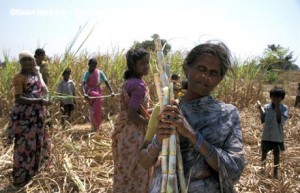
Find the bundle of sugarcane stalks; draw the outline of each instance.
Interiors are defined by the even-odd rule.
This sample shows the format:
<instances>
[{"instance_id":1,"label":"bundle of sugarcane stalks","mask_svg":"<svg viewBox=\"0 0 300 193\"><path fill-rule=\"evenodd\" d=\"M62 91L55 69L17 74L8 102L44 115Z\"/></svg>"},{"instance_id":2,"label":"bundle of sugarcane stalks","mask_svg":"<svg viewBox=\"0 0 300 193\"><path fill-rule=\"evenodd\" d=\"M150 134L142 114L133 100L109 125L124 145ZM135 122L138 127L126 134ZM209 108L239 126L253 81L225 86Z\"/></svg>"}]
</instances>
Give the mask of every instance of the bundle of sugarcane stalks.
<instances>
[{"instance_id":1,"label":"bundle of sugarcane stalks","mask_svg":"<svg viewBox=\"0 0 300 193\"><path fill-rule=\"evenodd\" d=\"M178 135L175 127L173 134L168 138L164 139L162 143L161 157L162 177L161 193L175 193L179 192L178 186L177 175L179 179L180 190L183 193L187 192L187 189L183 171L182 159L181 154ZM162 106L170 104L170 99L174 98L173 89L173 84L169 80L170 75L167 73L169 68L166 63L164 59L163 50L160 39L156 39L155 43L157 55L157 70L158 72L154 74L156 89L160 104L161 108ZM177 165L177 171L175 170Z\"/></svg>"}]
</instances>

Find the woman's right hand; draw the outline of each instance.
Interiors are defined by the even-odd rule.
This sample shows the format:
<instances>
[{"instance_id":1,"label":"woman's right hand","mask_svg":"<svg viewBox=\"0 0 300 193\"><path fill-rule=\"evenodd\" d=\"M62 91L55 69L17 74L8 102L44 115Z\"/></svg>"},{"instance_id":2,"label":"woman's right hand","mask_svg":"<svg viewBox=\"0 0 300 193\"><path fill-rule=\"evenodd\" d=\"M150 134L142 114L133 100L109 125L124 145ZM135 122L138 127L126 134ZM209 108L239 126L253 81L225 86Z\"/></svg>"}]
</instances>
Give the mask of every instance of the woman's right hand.
<instances>
[{"instance_id":1,"label":"woman's right hand","mask_svg":"<svg viewBox=\"0 0 300 193\"><path fill-rule=\"evenodd\" d=\"M156 133L158 142L161 143L163 139L170 137L173 132L174 134L174 129L176 126L176 129L181 136L188 138L193 144L195 140L195 132L191 126L190 126L178 107L178 105L175 101L171 101L173 105L168 105L164 106L161 112L158 116L159 121L157 125Z\"/></svg>"}]
</instances>

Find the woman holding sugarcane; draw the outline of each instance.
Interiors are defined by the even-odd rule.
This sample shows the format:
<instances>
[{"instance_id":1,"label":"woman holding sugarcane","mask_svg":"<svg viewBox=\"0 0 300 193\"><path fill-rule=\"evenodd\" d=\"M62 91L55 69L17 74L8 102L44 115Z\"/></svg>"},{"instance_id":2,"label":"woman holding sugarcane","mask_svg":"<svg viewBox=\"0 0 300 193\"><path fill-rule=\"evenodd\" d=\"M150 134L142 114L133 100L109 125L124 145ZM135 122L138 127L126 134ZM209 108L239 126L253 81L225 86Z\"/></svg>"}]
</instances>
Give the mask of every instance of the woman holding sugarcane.
<instances>
[{"instance_id":1,"label":"woman holding sugarcane","mask_svg":"<svg viewBox=\"0 0 300 193\"><path fill-rule=\"evenodd\" d=\"M187 192L196 193L201 193L234 192L233 184L239 179L244 167L246 163L244 155L239 113L236 107L216 100L210 95L213 90L223 79L227 71L231 66L231 55L229 50L226 45L221 42L213 43L209 42L197 46L193 48L184 61L183 68L188 84L187 91L178 104L176 101L171 101L171 105L164 106L158 116L158 122L155 134L151 143L144 144L144 148L140 154L140 162L144 168L150 168L155 164L159 156L162 144L162 140L169 137L174 131L172 128L176 127L180 141L180 149L183 161L184 176L188 185ZM153 193L161 192L161 186L162 176L161 167L158 166L153 176L150 192Z\"/></svg>"},{"instance_id":2,"label":"woman holding sugarcane","mask_svg":"<svg viewBox=\"0 0 300 193\"><path fill-rule=\"evenodd\" d=\"M143 49L136 49L134 50L129 50L126 56L127 62L127 69L124 74L125 83L122 88L121 97L121 112L118 113L114 126L114 131L112 135L112 146L114 162L113 193L148 193L150 175L149 171L138 164L138 154L142 147L149 118L148 110L149 104L149 97L147 85L143 79L143 77L147 75L149 71L149 53Z\"/></svg>"}]
</instances>

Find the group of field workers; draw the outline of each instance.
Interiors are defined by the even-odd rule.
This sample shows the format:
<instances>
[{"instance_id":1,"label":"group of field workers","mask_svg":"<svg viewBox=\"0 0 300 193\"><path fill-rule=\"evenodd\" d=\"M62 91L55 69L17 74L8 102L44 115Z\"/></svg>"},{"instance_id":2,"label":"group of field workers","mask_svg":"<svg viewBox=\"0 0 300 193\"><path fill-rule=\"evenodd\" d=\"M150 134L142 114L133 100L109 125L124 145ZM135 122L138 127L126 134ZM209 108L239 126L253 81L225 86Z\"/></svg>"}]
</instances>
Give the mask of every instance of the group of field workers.
<instances>
[{"instance_id":1,"label":"group of field workers","mask_svg":"<svg viewBox=\"0 0 300 193\"><path fill-rule=\"evenodd\" d=\"M36 50L34 56L30 51L24 50L19 53L19 60L21 67L20 72L15 75L12 80L12 84L14 89L15 99L15 103L11 110L9 124L7 128L7 144L14 144L13 159L13 169L12 173L13 185L16 187L22 187L28 183L39 171L43 166L47 167L50 163L50 149L48 129L51 124L45 122L47 116L50 116L45 107L51 105L51 102L47 96L49 91L47 85L49 77L49 73L48 64L44 61L45 57L45 51L40 48ZM82 80L82 92L89 104L89 118L93 131L99 131L101 123L101 111L102 105L100 84L104 81L111 92L111 96L115 95L104 73L96 68L97 64L97 59L91 58L88 63L88 69L84 74ZM57 91L60 97L61 110L63 115L62 122L64 127L65 116L69 119L74 108L75 102L75 87L75 83L70 79L71 69L67 67L62 74L63 78L57 87Z\"/></svg>"},{"instance_id":2,"label":"group of field workers","mask_svg":"<svg viewBox=\"0 0 300 193\"><path fill-rule=\"evenodd\" d=\"M239 111L235 106L214 99L211 94L232 67L232 58L230 50L223 42L209 41L193 48L186 57L182 65L186 81L184 88L185 92L177 93L182 89L174 86L174 99L171 99L169 105L156 104L155 108L149 106L150 98L149 92L146 82L142 79L149 74L150 54L143 48L129 50L126 55L127 69L124 69L124 82L121 86L120 101L121 111L116 115L112 137L112 149L114 165L113 185L112 189L114 193L145 193L174 192L207 193L228 193L235 192L234 185L239 179L247 162L243 148L242 132ZM12 108L8 130L8 144L14 144L13 167L12 173L14 186L25 186L41 168L49 162L49 139L45 119L46 114L45 107L52 103L46 98L42 97L48 93L47 82L49 73L42 57L38 56L40 52L45 56L44 50L38 49L35 55L27 51L21 51L19 55L21 70L13 79L13 84L15 95L15 104ZM283 138L283 128L288 116L288 109L282 102L285 96L285 91L281 88L274 87L270 92L270 103L259 107L263 129L261 146L262 150L262 166L264 166L268 151L273 151L274 157L274 178L278 178L278 169L280 154L285 148ZM88 70L83 74L81 90L89 105L89 118L92 128L96 133L101 127L101 116L102 100L101 85L103 81L111 93L111 97L115 95L112 88L103 71L97 69L97 61L94 57L88 61ZM63 73L63 80L57 85L57 92L61 94L61 112L69 118L75 104L75 98L63 96L75 96L75 84L70 78L71 69L67 68ZM173 135L176 130L178 139L177 158L181 160L175 171L171 170L166 171L161 163L165 158L163 142ZM168 183L167 178L176 178L175 183Z\"/></svg>"},{"instance_id":3,"label":"group of field workers","mask_svg":"<svg viewBox=\"0 0 300 193\"><path fill-rule=\"evenodd\" d=\"M222 80L231 66L231 53L225 44L221 42L208 42L194 47L186 57L182 66L187 82L186 90L179 100L171 100L170 105L161 106L157 105L153 112L159 109L156 118L156 127L147 127L153 110L148 105L149 98L148 89L143 77L148 75L149 69L149 53L142 49L130 50L127 54L127 69L124 74L125 81L121 93L122 101L121 105L122 111L117 115L115 123L115 130L112 136L112 145L114 160L113 192L149 192L153 193L168 192L168 188L188 192L234 192L233 184L239 180L246 163L245 155L243 150L242 133L238 109L232 105L215 100L210 94L213 90ZM170 137L174 132L174 127L177 131L180 145L179 149L181 156L183 169L180 175L168 170L169 177L176 177L184 176L186 187L185 191L179 187L182 183L168 184L166 190L163 182L166 173L162 168L162 146L163 140Z\"/></svg>"}]
</instances>

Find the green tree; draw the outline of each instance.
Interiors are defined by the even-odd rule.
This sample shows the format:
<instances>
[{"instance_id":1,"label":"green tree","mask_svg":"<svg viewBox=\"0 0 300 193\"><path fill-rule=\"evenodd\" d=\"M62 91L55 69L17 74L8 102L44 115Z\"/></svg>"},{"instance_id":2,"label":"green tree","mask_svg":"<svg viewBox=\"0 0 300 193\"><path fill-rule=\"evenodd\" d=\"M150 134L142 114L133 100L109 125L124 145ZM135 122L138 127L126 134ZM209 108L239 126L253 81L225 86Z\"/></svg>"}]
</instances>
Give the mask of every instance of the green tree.
<instances>
[{"instance_id":1,"label":"green tree","mask_svg":"<svg viewBox=\"0 0 300 193\"><path fill-rule=\"evenodd\" d=\"M142 42L135 41L133 45L133 46L130 47L132 48L143 48L149 51L155 51L155 45L154 41L156 38L160 38L158 34L154 34L151 36L152 40L146 40ZM171 49L171 45L167 43L167 40L163 39L161 39L162 45L165 45L163 50L164 54L167 54Z\"/></svg>"},{"instance_id":2,"label":"green tree","mask_svg":"<svg viewBox=\"0 0 300 193\"><path fill-rule=\"evenodd\" d=\"M283 48L283 47L279 45L272 44L267 46L269 47L264 51L263 58L261 58L260 63L267 71L275 69L284 70L298 70L299 68L294 62L297 60L293 59L293 52L290 52L288 48Z\"/></svg>"}]
</instances>

